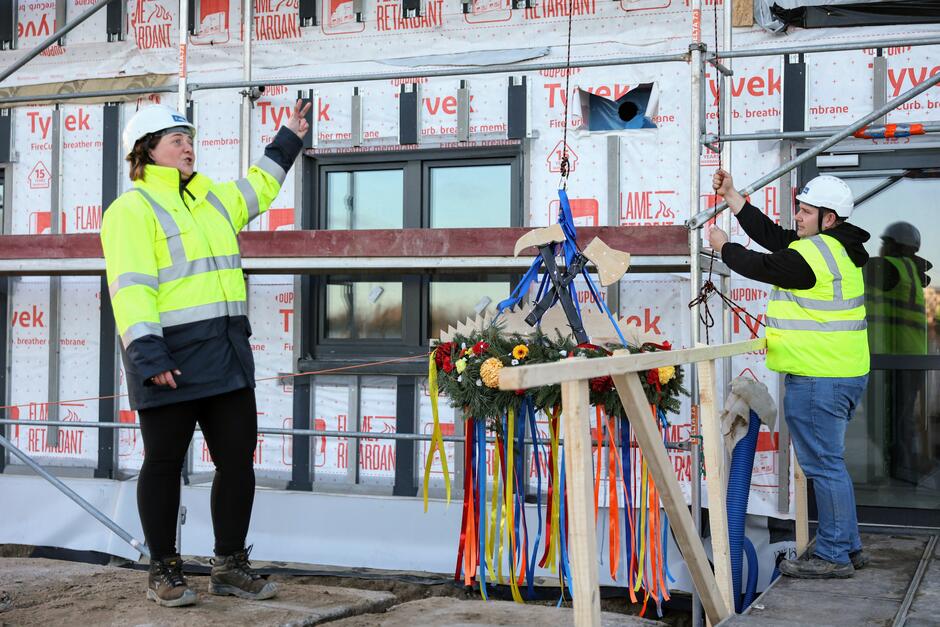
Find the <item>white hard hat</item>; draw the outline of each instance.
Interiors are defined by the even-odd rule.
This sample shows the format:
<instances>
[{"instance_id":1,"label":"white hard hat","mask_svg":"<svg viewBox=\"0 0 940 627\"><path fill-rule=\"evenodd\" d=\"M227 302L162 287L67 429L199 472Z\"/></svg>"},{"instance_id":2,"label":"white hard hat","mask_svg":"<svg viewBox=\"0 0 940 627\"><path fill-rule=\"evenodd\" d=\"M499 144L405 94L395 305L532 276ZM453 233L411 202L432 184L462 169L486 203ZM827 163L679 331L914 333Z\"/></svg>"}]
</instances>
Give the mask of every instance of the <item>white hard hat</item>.
<instances>
[{"instance_id":1,"label":"white hard hat","mask_svg":"<svg viewBox=\"0 0 940 627\"><path fill-rule=\"evenodd\" d=\"M919 230L911 224L906 222L896 222L887 226L881 237L883 239L890 239L899 244L912 248L915 252L919 250L921 243L921 236Z\"/></svg>"},{"instance_id":2,"label":"white hard hat","mask_svg":"<svg viewBox=\"0 0 940 627\"><path fill-rule=\"evenodd\" d=\"M807 183L796 197L796 200L818 208L830 209L842 218L849 218L854 208L854 202L852 193L847 183L838 177L827 175L822 175L814 178Z\"/></svg>"},{"instance_id":3,"label":"white hard hat","mask_svg":"<svg viewBox=\"0 0 940 627\"><path fill-rule=\"evenodd\" d=\"M164 105L152 105L141 109L131 117L124 129L122 137L125 154L129 156L138 140L147 135L172 128L181 127L189 129L191 134L195 135L195 126L188 121L186 117L171 107Z\"/></svg>"}]
</instances>

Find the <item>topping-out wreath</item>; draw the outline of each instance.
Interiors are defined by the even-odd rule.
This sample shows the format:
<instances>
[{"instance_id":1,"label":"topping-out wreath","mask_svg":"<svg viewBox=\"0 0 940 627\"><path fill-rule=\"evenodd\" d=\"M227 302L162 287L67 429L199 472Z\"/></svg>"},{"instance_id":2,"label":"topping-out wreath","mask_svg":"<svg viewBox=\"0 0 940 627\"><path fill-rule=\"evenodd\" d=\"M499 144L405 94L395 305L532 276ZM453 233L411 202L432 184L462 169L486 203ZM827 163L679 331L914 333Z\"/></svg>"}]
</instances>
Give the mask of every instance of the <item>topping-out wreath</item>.
<instances>
[{"instance_id":1,"label":"topping-out wreath","mask_svg":"<svg viewBox=\"0 0 940 627\"><path fill-rule=\"evenodd\" d=\"M518 413L525 391L503 391L498 389L499 373L502 367L555 362L574 357L596 358L610 356L613 351L623 347L618 344L597 345L591 344L576 344L571 336L558 333L554 337L538 332L527 335L501 333L496 325L469 335L453 335L451 341L439 343L434 349L433 358L437 368L438 389L448 397L452 406L465 409L466 415L490 421L490 427L496 429L510 408ZM683 386L683 373L681 368L666 366L638 373L649 403L666 412L679 413L679 395L688 393ZM620 418L627 417L610 376L590 379L590 405L604 408L607 415ZM549 411L561 404L561 385L549 385L528 390L538 410ZM669 343L656 344L647 342L638 347L627 346L631 353L671 350Z\"/></svg>"}]
</instances>

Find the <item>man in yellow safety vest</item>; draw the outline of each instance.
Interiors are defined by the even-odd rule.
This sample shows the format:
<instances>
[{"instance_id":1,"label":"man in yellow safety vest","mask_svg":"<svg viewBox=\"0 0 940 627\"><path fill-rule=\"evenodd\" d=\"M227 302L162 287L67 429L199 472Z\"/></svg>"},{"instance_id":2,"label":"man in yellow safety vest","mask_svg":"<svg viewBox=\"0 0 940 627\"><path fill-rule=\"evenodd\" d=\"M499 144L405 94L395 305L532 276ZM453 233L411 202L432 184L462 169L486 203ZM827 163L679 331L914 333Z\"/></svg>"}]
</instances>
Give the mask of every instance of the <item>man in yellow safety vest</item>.
<instances>
[{"instance_id":1,"label":"man in yellow safety vest","mask_svg":"<svg viewBox=\"0 0 940 627\"><path fill-rule=\"evenodd\" d=\"M870 360L866 326L862 267L869 258L863 246L870 234L846 221L854 207L853 195L845 182L833 176L814 177L797 196L796 230L787 230L777 225L736 191L729 173L719 170L713 177L713 190L725 199L745 233L771 253L758 253L729 241L726 232L713 227L708 234L710 244L730 269L749 279L773 284L767 311L767 368L785 374L784 411L797 457L806 475L813 480L819 521L814 552L803 559L787 560L779 565L782 574L801 578L846 578L868 562L859 537L853 486L843 458L846 427L867 384Z\"/></svg>"},{"instance_id":2,"label":"man in yellow safety vest","mask_svg":"<svg viewBox=\"0 0 940 627\"><path fill-rule=\"evenodd\" d=\"M871 259L865 268L866 294L869 338L872 354L899 355L927 355L927 308L924 289L929 283L930 262L917 255L921 245L921 234L915 226L903 221L889 224L881 236L882 244L878 256ZM926 384L926 372L922 370L902 369L881 370L873 381L876 391L885 393L884 404L890 436L885 449L891 476L916 484L932 467L925 421L922 416L926 399L922 398Z\"/></svg>"}]
</instances>

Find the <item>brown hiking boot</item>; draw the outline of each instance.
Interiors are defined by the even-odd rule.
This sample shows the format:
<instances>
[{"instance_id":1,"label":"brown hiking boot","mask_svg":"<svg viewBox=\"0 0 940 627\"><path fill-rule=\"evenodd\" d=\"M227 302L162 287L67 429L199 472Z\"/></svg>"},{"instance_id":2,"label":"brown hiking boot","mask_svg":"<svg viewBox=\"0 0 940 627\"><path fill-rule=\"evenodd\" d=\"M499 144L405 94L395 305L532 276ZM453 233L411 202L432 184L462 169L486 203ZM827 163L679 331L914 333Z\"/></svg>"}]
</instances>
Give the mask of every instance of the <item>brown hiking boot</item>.
<instances>
[{"instance_id":1,"label":"brown hiking boot","mask_svg":"<svg viewBox=\"0 0 940 627\"><path fill-rule=\"evenodd\" d=\"M150 564L148 583L147 598L154 601L162 606L171 607L178 607L191 605L197 602L197 595L187 584L182 572L182 560L178 554L162 560L152 560Z\"/></svg>"},{"instance_id":2,"label":"brown hiking boot","mask_svg":"<svg viewBox=\"0 0 940 627\"><path fill-rule=\"evenodd\" d=\"M245 599L260 600L272 598L278 593L277 585L264 579L251 570L248 558L251 548L225 556L216 556L212 561L212 565L209 593L216 595L233 595Z\"/></svg>"}]
</instances>

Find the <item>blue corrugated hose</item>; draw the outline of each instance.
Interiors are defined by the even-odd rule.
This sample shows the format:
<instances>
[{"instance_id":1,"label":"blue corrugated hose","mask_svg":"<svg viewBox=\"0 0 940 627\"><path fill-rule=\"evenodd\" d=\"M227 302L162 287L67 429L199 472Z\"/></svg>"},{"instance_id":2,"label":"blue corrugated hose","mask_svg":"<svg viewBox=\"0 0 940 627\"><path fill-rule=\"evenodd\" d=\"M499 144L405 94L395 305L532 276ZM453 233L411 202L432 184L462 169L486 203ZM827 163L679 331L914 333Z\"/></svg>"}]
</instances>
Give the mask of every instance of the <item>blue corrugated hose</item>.
<instances>
[{"instance_id":1,"label":"blue corrugated hose","mask_svg":"<svg viewBox=\"0 0 940 627\"><path fill-rule=\"evenodd\" d=\"M729 541L733 589L735 593L735 609L739 613L748 606L753 598L756 589L758 570L756 551L745 535L745 522L754 460L759 429L761 423L759 418L752 410L749 415L749 425L747 433L735 446L730 467L726 505L728 516ZM742 604L741 591L743 553L748 549L748 583Z\"/></svg>"}]
</instances>

